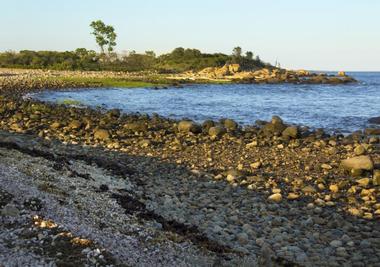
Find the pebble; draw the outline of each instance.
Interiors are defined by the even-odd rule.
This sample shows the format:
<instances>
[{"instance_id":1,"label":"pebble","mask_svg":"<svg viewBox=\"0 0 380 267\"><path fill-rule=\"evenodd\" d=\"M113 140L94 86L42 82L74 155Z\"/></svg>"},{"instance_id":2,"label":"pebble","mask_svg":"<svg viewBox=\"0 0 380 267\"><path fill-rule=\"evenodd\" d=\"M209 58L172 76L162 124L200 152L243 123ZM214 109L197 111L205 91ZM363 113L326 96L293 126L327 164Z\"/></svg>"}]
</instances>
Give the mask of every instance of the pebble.
<instances>
[{"instance_id":1,"label":"pebble","mask_svg":"<svg viewBox=\"0 0 380 267\"><path fill-rule=\"evenodd\" d=\"M346 249L343 247L339 247L336 249L336 253L338 256L345 257L348 255Z\"/></svg>"},{"instance_id":2,"label":"pebble","mask_svg":"<svg viewBox=\"0 0 380 267\"><path fill-rule=\"evenodd\" d=\"M287 198L290 200L294 200L299 198L299 194L293 193L292 192L288 194Z\"/></svg>"},{"instance_id":3,"label":"pebble","mask_svg":"<svg viewBox=\"0 0 380 267\"><path fill-rule=\"evenodd\" d=\"M335 247L337 248L342 246L342 241L338 240L334 240L330 242L330 246Z\"/></svg>"},{"instance_id":4,"label":"pebble","mask_svg":"<svg viewBox=\"0 0 380 267\"><path fill-rule=\"evenodd\" d=\"M243 232L241 234L240 232L237 236L237 239L240 244L244 245L248 243L249 242L249 238L247 234Z\"/></svg>"},{"instance_id":5,"label":"pebble","mask_svg":"<svg viewBox=\"0 0 380 267\"><path fill-rule=\"evenodd\" d=\"M322 163L321 168L327 170L331 170L332 168L332 166L327 164L323 164Z\"/></svg>"},{"instance_id":6,"label":"pebble","mask_svg":"<svg viewBox=\"0 0 380 267\"><path fill-rule=\"evenodd\" d=\"M273 188L275 189L272 189L272 193L276 194L277 193L281 193L281 189L277 188Z\"/></svg>"},{"instance_id":7,"label":"pebble","mask_svg":"<svg viewBox=\"0 0 380 267\"><path fill-rule=\"evenodd\" d=\"M306 186L302 188L302 192L306 194L311 194L316 192L316 190L313 186L309 185Z\"/></svg>"},{"instance_id":8,"label":"pebble","mask_svg":"<svg viewBox=\"0 0 380 267\"><path fill-rule=\"evenodd\" d=\"M356 181L359 185L359 186L363 187L367 187L370 181L370 179L368 178L364 178L360 179Z\"/></svg>"},{"instance_id":9,"label":"pebble","mask_svg":"<svg viewBox=\"0 0 380 267\"><path fill-rule=\"evenodd\" d=\"M236 180L236 176L235 176L232 174L228 174L226 178L227 181L230 182L234 182Z\"/></svg>"},{"instance_id":10,"label":"pebble","mask_svg":"<svg viewBox=\"0 0 380 267\"><path fill-rule=\"evenodd\" d=\"M376 185L380 185L380 170L374 170L373 175L373 184Z\"/></svg>"},{"instance_id":11,"label":"pebble","mask_svg":"<svg viewBox=\"0 0 380 267\"><path fill-rule=\"evenodd\" d=\"M257 169L261 167L262 165L262 163L260 162L256 162L251 164L250 163L250 167L254 169Z\"/></svg>"},{"instance_id":12,"label":"pebble","mask_svg":"<svg viewBox=\"0 0 380 267\"><path fill-rule=\"evenodd\" d=\"M339 189L338 185L334 184L333 184L329 186L330 191L334 193L336 193L340 190Z\"/></svg>"},{"instance_id":13,"label":"pebble","mask_svg":"<svg viewBox=\"0 0 380 267\"><path fill-rule=\"evenodd\" d=\"M281 202L282 198L282 195L280 193L276 193L271 195L268 197L268 201L269 199L270 201L278 203Z\"/></svg>"}]
</instances>

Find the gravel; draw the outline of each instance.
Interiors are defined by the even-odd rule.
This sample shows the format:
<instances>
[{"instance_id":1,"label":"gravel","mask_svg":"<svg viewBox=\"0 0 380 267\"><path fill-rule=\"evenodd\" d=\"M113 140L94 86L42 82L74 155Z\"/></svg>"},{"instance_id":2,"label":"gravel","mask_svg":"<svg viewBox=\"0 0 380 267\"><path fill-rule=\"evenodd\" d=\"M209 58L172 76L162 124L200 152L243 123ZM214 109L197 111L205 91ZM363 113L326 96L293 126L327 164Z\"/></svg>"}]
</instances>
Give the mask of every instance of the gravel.
<instances>
[{"instance_id":1,"label":"gravel","mask_svg":"<svg viewBox=\"0 0 380 267\"><path fill-rule=\"evenodd\" d=\"M92 240L95 244L90 251L100 250L112 265L124 264L134 266L154 265L177 266L243 265L252 266L259 264L314 266L377 266L380 259L380 227L377 221L350 216L337 206L326 206L306 205L304 199L274 203L267 200L267 194L232 185L224 181L211 180L207 173L192 171L181 165L166 163L151 157L140 157L87 148L84 161L77 160L82 149L74 146L63 146L59 144L41 145L38 140L26 140L18 138L18 151L0 148L0 183L7 193L4 207L16 207L20 212L19 216L2 216L1 220L16 220L16 226L36 215L50 219L74 235ZM26 209L22 203L32 198L41 200L41 209L37 211ZM6 240L17 240L22 243L28 241L17 238L17 227L13 227L0 241L3 246ZM25 254L25 259L35 259L31 253L14 248L10 250ZM0 261L5 266L11 262L13 251ZM48 264L55 260L41 257L34 262L45 260ZM106 159L111 159L120 165L108 165ZM95 166L91 159L93 154L99 157ZM105 183L109 190L100 190ZM18 152L22 150L33 156ZM104 169L97 166L104 164ZM14 196L10 202L9 195Z\"/></svg>"}]
</instances>

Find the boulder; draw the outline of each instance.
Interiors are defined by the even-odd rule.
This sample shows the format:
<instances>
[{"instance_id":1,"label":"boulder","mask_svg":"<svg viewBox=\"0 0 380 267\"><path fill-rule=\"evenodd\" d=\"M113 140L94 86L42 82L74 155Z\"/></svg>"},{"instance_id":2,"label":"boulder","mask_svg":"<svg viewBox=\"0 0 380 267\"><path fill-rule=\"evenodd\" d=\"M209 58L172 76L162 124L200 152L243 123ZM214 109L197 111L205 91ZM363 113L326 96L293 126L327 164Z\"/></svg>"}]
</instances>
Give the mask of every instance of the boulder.
<instances>
[{"instance_id":1,"label":"boulder","mask_svg":"<svg viewBox=\"0 0 380 267\"><path fill-rule=\"evenodd\" d=\"M363 156L359 156L343 160L341 163L341 165L344 169L349 170L355 169L364 170L373 170L374 166L372 159L368 156L367 156L361 155Z\"/></svg>"},{"instance_id":2,"label":"boulder","mask_svg":"<svg viewBox=\"0 0 380 267\"><path fill-rule=\"evenodd\" d=\"M354 152L357 156L361 156L361 155L365 154L366 150L364 146L363 145L359 145L355 147Z\"/></svg>"},{"instance_id":3,"label":"boulder","mask_svg":"<svg viewBox=\"0 0 380 267\"><path fill-rule=\"evenodd\" d=\"M213 126L215 127L211 127L208 132L211 137L220 137L224 134L226 133L226 129L224 127L220 126Z\"/></svg>"},{"instance_id":4,"label":"boulder","mask_svg":"<svg viewBox=\"0 0 380 267\"><path fill-rule=\"evenodd\" d=\"M299 70L295 73L299 76L306 76L310 75L310 72L302 69L300 70Z\"/></svg>"},{"instance_id":5,"label":"boulder","mask_svg":"<svg viewBox=\"0 0 380 267\"><path fill-rule=\"evenodd\" d=\"M278 116L272 116L271 123L274 124L283 124L283 120Z\"/></svg>"},{"instance_id":6,"label":"boulder","mask_svg":"<svg viewBox=\"0 0 380 267\"><path fill-rule=\"evenodd\" d=\"M104 129L98 129L94 131L94 137L96 140L100 140L103 141L108 140L110 139L110 135L108 131Z\"/></svg>"},{"instance_id":7,"label":"boulder","mask_svg":"<svg viewBox=\"0 0 380 267\"><path fill-rule=\"evenodd\" d=\"M127 123L124 125L124 129L135 132L146 132L148 129L147 125L145 123L141 122L135 122L131 123Z\"/></svg>"},{"instance_id":8,"label":"boulder","mask_svg":"<svg viewBox=\"0 0 380 267\"><path fill-rule=\"evenodd\" d=\"M239 64L229 64L228 67L228 69L230 73L234 73L239 72L241 68Z\"/></svg>"},{"instance_id":9,"label":"boulder","mask_svg":"<svg viewBox=\"0 0 380 267\"><path fill-rule=\"evenodd\" d=\"M194 122L192 121L187 120L183 120L178 123L178 131L184 133L200 133L202 131L201 127Z\"/></svg>"},{"instance_id":10,"label":"boulder","mask_svg":"<svg viewBox=\"0 0 380 267\"><path fill-rule=\"evenodd\" d=\"M220 68L216 68L215 71L215 75L218 77L222 77L230 74L229 69L227 65L224 66Z\"/></svg>"},{"instance_id":11,"label":"boulder","mask_svg":"<svg viewBox=\"0 0 380 267\"><path fill-rule=\"evenodd\" d=\"M286 129L286 125L283 122L281 118L277 116L273 116L271 122L263 126L262 130L264 134L264 135L268 136L275 135L281 135L284 130Z\"/></svg>"},{"instance_id":12,"label":"boulder","mask_svg":"<svg viewBox=\"0 0 380 267\"><path fill-rule=\"evenodd\" d=\"M207 120L203 122L202 127L207 133L211 127L215 126L215 122L211 120Z\"/></svg>"},{"instance_id":13,"label":"boulder","mask_svg":"<svg viewBox=\"0 0 380 267\"><path fill-rule=\"evenodd\" d=\"M338 77L339 76L343 77L347 75L346 74L344 71L339 71L338 73Z\"/></svg>"},{"instance_id":14,"label":"boulder","mask_svg":"<svg viewBox=\"0 0 380 267\"><path fill-rule=\"evenodd\" d=\"M110 118L119 118L121 114L120 110L118 109L112 109L106 112L106 116Z\"/></svg>"},{"instance_id":15,"label":"boulder","mask_svg":"<svg viewBox=\"0 0 380 267\"><path fill-rule=\"evenodd\" d=\"M298 129L298 128L294 126L289 126L291 127L288 127L282 132L282 136L285 138L294 138L294 139L298 137L299 134Z\"/></svg>"},{"instance_id":16,"label":"boulder","mask_svg":"<svg viewBox=\"0 0 380 267\"><path fill-rule=\"evenodd\" d=\"M225 119L223 123L225 128L230 131L234 131L238 129L238 122L237 124L234 120L230 119Z\"/></svg>"}]
</instances>

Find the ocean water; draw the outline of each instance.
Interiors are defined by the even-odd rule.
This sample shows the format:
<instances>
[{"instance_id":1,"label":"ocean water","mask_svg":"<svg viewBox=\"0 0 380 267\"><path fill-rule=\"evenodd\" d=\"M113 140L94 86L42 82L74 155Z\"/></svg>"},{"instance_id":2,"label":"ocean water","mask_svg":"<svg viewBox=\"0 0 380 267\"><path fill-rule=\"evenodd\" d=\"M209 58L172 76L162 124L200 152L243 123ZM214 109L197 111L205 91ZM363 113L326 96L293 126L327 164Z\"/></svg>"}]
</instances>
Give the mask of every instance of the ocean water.
<instances>
[{"instance_id":1,"label":"ocean water","mask_svg":"<svg viewBox=\"0 0 380 267\"><path fill-rule=\"evenodd\" d=\"M323 128L329 131L346 133L372 126L367 122L370 117L380 116L380 72L355 72L347 73L357 79L358 83L343 85L305 85L283 84L269 85L259 84L205 85L187 85L182 88L170 87L166 89L157 90L146 88L127 89L119 88L104 88L61 91L47 91L31 96L44 101L58 102L68 99L76 100L87 106L100 107L107 109L117 108L126 113L142 113L151 114L156 113L163 116L178 119L186 118L201 122L208 119L218 120L222 118L231 118L244 125L254 124L255 120L269 120L274 114L282 117L284 121L291 124L304 125L314 128Z\"/></svg>"}]
</instances>

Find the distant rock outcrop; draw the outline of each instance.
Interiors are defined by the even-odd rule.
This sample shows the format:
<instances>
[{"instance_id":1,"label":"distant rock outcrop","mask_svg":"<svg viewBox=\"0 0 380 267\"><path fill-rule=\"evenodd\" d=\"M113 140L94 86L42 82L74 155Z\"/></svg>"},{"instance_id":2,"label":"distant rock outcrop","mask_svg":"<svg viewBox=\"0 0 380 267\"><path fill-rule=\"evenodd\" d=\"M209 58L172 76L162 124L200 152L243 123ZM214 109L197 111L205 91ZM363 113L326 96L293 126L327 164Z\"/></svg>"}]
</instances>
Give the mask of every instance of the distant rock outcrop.
<instances>
[{"instance_id":1,"label":"distant rock outcrop","mask_svg":"<svg viewBox=\"0 0 380 267\"><path fill-rule=\"evenodd\" d=\"M239 82L250 83L299 83L322 84L338 84L355 82L356 80L346 75L345 72L340 71L337 75L329 75L322 73L314 73L304 70L295 71L276 68L263 68L258 70L246 71L238 64L227 64L221 67L209 67L202 70L197 73L193 73L191 78L196 79L220 79Z\"/></svg>"}]
</instances>

